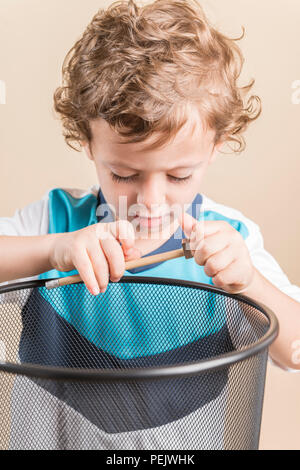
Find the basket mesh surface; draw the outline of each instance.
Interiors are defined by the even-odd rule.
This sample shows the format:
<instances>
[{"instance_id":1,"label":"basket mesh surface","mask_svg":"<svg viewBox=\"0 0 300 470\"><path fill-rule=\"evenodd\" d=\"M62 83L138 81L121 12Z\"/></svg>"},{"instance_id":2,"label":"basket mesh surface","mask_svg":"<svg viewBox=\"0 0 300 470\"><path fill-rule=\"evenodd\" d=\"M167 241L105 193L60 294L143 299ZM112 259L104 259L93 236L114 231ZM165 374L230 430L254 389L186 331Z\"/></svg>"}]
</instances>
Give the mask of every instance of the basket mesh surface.
<instances>
[{"instance_id":1,"label":"basket mesh surface","mask_svg":"<svg viewBox=\"0 0 300 470\"><path fill-rule=\"evenodd\" d=\"M231 365L193 375L142 380L102 381L73 381L48 379L0 372L0 449L80 449L137 450L256 449L258 445L265 377L267 354L266 350ZM241 300L194 286L173 284L171 280L128 282L123 279L118 283L110 283L105 293L94 298L82 283L48 290L44 287L28 288L0 294L0 355L3 362L72 368L124 370L176 365L201 361L217 357L255 344L269 330L269 321L263 312Z\"/></svg>"}]
</instances>

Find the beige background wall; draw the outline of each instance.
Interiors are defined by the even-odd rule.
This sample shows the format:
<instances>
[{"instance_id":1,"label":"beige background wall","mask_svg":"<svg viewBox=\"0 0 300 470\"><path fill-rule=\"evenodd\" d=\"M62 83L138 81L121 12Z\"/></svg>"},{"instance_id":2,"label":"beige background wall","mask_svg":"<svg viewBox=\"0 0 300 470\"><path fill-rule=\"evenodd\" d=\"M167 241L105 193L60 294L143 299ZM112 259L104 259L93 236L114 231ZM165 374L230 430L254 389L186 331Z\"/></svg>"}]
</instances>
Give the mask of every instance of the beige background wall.
<instances>
[{"instance_id":1,"label":"beige background wall","mask_svg":"<svg viewBox=\"0 0 300 470\"><path fill-rule=\"evenodd\" d=\"M299 134L300 126L300 104L292 104L292 84L300 78L300 43L299 36L300 0L203 0L202 4L212 21L226 33L236 37L240 35L242 24L246 29L246 38L239 43L246 59L242 82L256 77L255 91L263 100L263 115L246 133L247 149L242 155L220 156L208 175L202 191L219 202L240 210L260 225L265 241L265 247L274 256L293 283L300 286L299 252L300 212L299 188L300 156ZM61 66L66 53L81 34L98 9L112 3L102 0L0 0L0 79L6 83L6 105L0 105L0 185L0 216L11 216L16 209L41 198L50 187L73 187L86 188L97 182L92 165L84 155L67 148L62 137L60 123L54 119L52 108L52 93L60 83ZM288 374L269 366L268 372L261 441L261 449L300 449L300 374Z\"/></svg>"}]
</instances>

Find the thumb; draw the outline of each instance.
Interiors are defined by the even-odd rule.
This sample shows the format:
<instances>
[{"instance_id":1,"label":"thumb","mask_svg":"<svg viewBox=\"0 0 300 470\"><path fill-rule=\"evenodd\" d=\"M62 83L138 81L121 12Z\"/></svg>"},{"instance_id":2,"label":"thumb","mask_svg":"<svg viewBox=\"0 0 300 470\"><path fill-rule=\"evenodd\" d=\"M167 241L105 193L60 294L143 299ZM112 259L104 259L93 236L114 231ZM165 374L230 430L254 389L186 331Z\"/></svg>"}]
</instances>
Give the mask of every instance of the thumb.
<instances>
[{"instance_id":1,"label":"thumb","mask_svg":"<svg viewBox=\"0 0 300 470\"><path fill-rule=\"evenodd\" d=\"M180 225L186 237L190 239L195 229L197 224L197 220L189 214L185 212L183 212L179 215L178 220Z\"/></svg>"},{"instance_id":2,"label":"thumb","mask_svg":"<svg viewBox=\"0 0 300 470\"><path fill-rule=\"evenodd\" d=\"M117 214L115 217L115 222L114 229L115 227L114 235L120 242L125 255L131 256L134 250L135 250L134 246L135 240L135 233L133 225L128 221L124 219L120 219Z\"/></svg>"},{"instance_id":3,"label":"thumb","mask_svg":"<svg viewBox=\"0 0 300 470\"><path fill-rule=\"evenodd\" d=\"M129 250L125 251L124 256L126 261L129 261L141 258L142 254L140 250L137 248L130 248Z\"/></svg>"}]
</instances>

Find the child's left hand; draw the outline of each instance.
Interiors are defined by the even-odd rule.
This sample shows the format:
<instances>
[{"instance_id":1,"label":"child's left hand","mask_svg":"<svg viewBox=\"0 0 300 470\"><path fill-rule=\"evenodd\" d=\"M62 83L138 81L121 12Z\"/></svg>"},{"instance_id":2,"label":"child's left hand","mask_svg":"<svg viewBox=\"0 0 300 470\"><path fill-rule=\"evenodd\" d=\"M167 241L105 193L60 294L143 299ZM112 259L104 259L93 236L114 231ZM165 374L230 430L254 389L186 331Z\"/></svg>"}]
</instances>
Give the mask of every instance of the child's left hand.
<instances>
[{"instance_id":1,"label":"child's left hand","mask_svg":"<svg viewBox=\"0 0 300 470\"><path fill-rule=\"evenodd\" d=\"M211 277L215 286L223 289L230 293L236 294L247 290L252 282L255 274L255 270L250 257L248 249L241 234L226 221L198 221L187 213L183 213L179 221L186 237L190 239L190 246L197 264L204 266L204 271L207 276Z\"/></svg>"}]
</instances>

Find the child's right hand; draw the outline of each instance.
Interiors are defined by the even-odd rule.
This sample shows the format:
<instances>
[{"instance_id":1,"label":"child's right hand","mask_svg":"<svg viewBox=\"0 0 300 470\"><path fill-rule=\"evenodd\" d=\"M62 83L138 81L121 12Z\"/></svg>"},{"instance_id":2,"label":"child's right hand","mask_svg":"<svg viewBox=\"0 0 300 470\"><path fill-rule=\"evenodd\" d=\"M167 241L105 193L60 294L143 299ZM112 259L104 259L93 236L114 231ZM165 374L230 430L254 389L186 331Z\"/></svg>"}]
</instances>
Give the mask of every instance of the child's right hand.
<instances>
[{"instance_id":1,"label":"child's right hand","mask_svg":"<svg viewBox=\"0 0 300 470\"><path fill-rule=\"evenodd\" d=\"M93 295L97 295L101 292L105 292L109 281L116 282L124 275L126 261L141 258L141 251L134 247L135 237L134 226L126 220L117 220L119 221L108 223L98 223L74 232L56 234L50 247L49 254L49 260L52 268L62 272L69 271L76 269L86 286Z\"/></svg>"}]
</instances>

